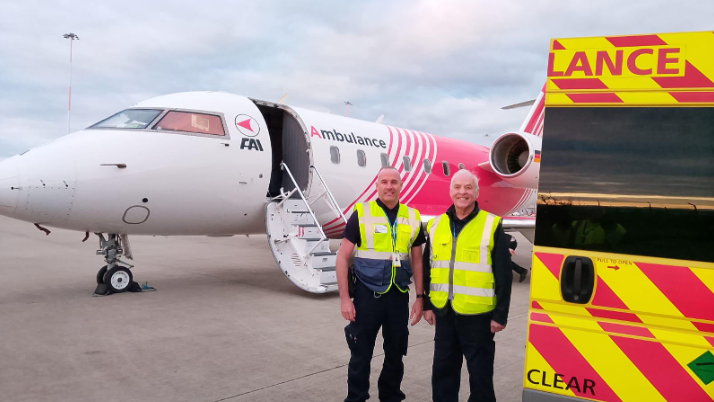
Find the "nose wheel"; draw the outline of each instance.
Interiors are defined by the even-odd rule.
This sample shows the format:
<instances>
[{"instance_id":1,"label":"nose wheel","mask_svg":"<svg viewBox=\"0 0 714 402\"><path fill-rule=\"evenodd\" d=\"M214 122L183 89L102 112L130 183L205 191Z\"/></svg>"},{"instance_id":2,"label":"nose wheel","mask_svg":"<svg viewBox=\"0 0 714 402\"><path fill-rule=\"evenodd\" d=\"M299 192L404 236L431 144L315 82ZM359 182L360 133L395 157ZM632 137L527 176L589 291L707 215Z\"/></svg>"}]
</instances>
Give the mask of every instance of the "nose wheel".
<instances>
[{"instance_id":1,"label":"nose wheel","mask_svg":"<svg viewBox=\"0 0 714 402\"><path fill-rule=\"evenodd\" d=\"M107 286L111 293L121 293L127 290L133 281L133 274L127 267L116 266L108 271L107 266L103 266L97 273L97 284Z\"/></svg>"},{"instance_id":2,"label":"nose wheel","mask_svg":"<svg viewBox=\"0 0 714 402\"><path fill-rule=\"evenodd\" d=\"M120 259L124 253L125 246L128 250L128 240L126 236L122 236L115 234L109 234L106 240L103 234L96 233L99 238L100 248L97 252L98 255L103 255L105 259L106 265L99 270L96 277L97 287L94 293L96 295L108 295L114 293L121 293L127 291L141 291L141 287L133 281L133 275L130 270L133 266L125 263ZM127 258L131 254L127 251Z\"/></svg>"}]
</instances>

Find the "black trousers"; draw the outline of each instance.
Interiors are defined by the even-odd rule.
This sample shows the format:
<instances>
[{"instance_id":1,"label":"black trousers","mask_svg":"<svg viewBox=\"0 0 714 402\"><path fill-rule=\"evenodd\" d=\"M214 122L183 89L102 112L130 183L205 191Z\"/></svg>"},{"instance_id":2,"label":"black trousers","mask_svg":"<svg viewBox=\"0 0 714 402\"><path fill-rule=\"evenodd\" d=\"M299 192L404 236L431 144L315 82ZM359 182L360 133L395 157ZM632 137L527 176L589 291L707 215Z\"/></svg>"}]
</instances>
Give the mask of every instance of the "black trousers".
<instances>
[{"instance_id":1,"label":"black trousers","mask_svg":"<svg viewBox=\"0 0 714 402\"><path fill-rule=\"evenodd\" d=\"M400 389L404 373L403 356L407 354L408 340L408 332L409 298L408 293L401 293L394 285L387 294L377 295L358 280L355 289L354 302L356 313L355 321L350 323L345 329L346 339L351 352L351 356L348 367L348 395L344 402L364 401L369 398L369 385L370 367L377 335L381 326L383 338L384 361L378 382L379 400L384 402L401 401L405 399L405 395Z\"/></svg>"},{"instance_id":2,"label":"black trousers","mask_svg":"<svg viewBox=\"0 0 714 402\"><path fill-rule=\"evenodd\" d=\"M471 316L457 315L450 306L446 306L443 316L436 313L435 345L432 373L432 397L434 402L457 402L460 385L462 363L465 356L469 376L470 396L467 402L495 402L495 396L493 382L493 369L495 349L494 334L490 331L491 314L484 314Z\"/></svg>"}]
</instances>

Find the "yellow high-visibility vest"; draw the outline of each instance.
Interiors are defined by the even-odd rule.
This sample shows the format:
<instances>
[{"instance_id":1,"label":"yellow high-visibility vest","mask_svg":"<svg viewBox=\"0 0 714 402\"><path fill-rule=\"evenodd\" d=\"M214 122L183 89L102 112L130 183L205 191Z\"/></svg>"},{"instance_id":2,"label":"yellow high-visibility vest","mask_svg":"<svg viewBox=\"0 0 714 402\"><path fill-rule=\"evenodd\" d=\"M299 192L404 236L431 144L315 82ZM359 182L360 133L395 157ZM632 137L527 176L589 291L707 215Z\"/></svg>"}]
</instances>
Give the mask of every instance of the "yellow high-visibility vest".
<instances>
[{"instance_id":1,"label":"yellow high-visibility vest","mask_svg":"<svg viewBox=\"0 0 714 402\"><path fill-rule=\"evenodd\" d=\"M407 292L412 273L409 258L411 247L419 232L421 225L420 215L417 210L400 204L394 228L390 222L385 212L375 200L365 203L359 203L354 206L354 212L358 214L360 234L360 245L356 247L355 261L355 272L358 278L367 286L375 292L384 293L388 291L393 283L402 292ZM392 257L396 255L400 261L398 268L392 261Z\"/></svg>"},{"instance_id":2,"label":"yellow high-visibility vest","mask_svg":"<svg viewBox=\"0 0 714 402\"><path fill-rule=\"evenodd\" d=\"M431 267L429 296L432 304L437 308L443 308L449 299L455 312L465 315L481 314L494 310L496 302L494 280L491 255L494 245L494 234L502 218L480 210L476 216L464 226L458 236L454 236L450 219L445 213L430 220L426 226L429 234Z\"/></svg>"}]
</instances>

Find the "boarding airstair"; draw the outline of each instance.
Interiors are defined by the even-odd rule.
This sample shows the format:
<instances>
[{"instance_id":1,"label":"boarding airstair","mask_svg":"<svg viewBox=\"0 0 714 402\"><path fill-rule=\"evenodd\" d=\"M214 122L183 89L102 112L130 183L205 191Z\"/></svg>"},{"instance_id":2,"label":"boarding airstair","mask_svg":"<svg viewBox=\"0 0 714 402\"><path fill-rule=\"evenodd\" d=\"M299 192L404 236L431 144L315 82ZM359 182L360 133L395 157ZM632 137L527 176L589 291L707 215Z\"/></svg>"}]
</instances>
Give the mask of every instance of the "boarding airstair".
<instances>
[{"instance_id":1,"label":"boarding airstair","mask_svg":"<svg viewBox=\"0 0 714 402\"><path fill-rule=\"evenodd\" d=\"M323 293L337 290L337 282L335 269L336 261L336 253L330 252L329 241L316 217L317 202L323 202L335 216L346 222L346 218L316 167L310 166L313 179L317 178L322 191L311 191L318 194L306 196L297 183L291 171L285 163L281 163L281 167L296 187L288 192L281 189L281 194L268 202L266 209L266 230L269 246L274 257L282 272L298 287L312 293Z\"/></svg>"}]
</instances>

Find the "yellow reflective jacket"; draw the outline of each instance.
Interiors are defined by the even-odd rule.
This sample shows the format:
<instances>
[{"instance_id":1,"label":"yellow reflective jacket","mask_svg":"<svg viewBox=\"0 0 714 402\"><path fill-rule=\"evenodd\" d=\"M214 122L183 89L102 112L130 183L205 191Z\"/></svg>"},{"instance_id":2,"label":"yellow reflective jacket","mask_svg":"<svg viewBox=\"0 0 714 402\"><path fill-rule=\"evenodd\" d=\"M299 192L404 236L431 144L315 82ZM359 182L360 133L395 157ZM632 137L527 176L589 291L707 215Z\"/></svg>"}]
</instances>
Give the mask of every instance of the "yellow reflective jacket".
<instances>
[{"instance_id":1,"label":"yellow reflective jacket","mask_svg":"<svg viewBox=\"0 0 714 402\"><path fill-rule=\"evenodd\" d=\"M443 214L430 220L427 225L429 235L431 264L429 298L435 308L444 308L448 300L451 300L454 311L464 315L480 314L492 311L496 306L495 283L492 266L492 251L494 247L494 234L502 218L480 210L476 216L466 224L459 234L455 237L449 215Z\"/></svg>"},{"instance_id":2,"label":"yellow reflective jacket","mask_svg":"<svg viewBox=\"0 0 714 402\"><path fill-rule=\"evenodd\" d=\"M359 203L354 206L354 212L358 214L360 235L360 245L356 248L355 261L355 274L365 285L375 292L384 293L388 291L393 283L401 292L407 292L412 272L409 257L411 247L419 232L421 225L420 215L418 210L399 204L395 225L393 229L385 212L375 200L365 203ZM393 255L398 256L400 262L398 267L393 264L391 259Z\"/></svg>"}]
</instances>

